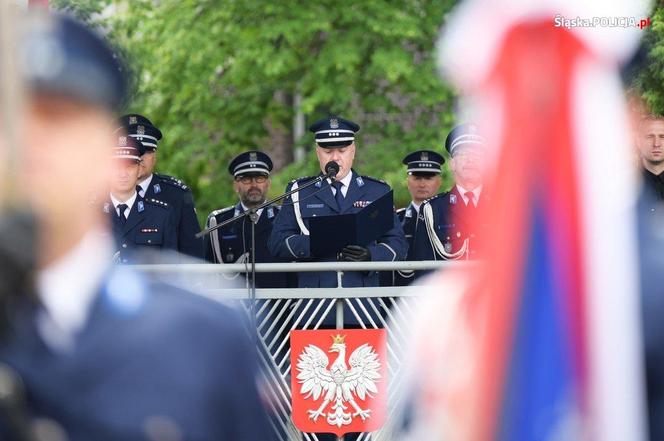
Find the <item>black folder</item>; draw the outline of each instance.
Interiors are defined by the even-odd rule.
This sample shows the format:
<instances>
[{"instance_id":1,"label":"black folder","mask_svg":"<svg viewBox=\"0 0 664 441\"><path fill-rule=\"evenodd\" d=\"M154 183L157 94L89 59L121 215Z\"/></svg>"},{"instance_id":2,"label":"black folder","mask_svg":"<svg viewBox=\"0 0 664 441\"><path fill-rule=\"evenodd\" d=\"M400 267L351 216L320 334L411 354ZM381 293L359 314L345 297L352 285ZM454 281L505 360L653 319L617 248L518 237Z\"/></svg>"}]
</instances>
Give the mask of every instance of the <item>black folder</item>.
<instances>
[{"instance_id":1,"label":"black folder","mask_svg":"<svg viewBox=\"0 0 664 441\"><path fill-rule=\"evenodd\" d=\"M356 245L365 246L378 239L389 230L394 227L394 216L393 191L391 190L356 213L310 217L309 221L310 243L310 253L315 257L333 256L348 245Z\"/></svg>"}]
</instances>

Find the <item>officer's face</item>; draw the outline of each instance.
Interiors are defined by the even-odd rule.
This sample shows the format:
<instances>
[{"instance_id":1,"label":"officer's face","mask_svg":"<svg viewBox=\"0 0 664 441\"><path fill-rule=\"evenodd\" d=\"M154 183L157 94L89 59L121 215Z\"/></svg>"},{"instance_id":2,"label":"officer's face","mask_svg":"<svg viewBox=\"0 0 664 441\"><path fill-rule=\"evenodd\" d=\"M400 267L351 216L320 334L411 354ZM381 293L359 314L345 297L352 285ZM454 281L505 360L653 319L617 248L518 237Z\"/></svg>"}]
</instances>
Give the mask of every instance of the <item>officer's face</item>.
<instances>
[{"instance_id":1,"label":"officer's face","mask_svg":"<svg viewBox=\"0 0 664 441\"><path fill-rule=\"evenodd\" d=\"M153 173L155 167L157 154L155 150L149 150L140 158L142 159L139 168L139 179L143 179L149 176Z\"/></svg>"},{"instance_id":2,"label":"officer's face","mask_svg":"<svg viewBox=\"0 0 664 441\"><path fill-rule=\"evenodd\" d=\"M455 176L455 181L463 186L472 185L477 185L481 184L486 169L485 150L473 147L464 147L455 153L450 162L450 168Z\"/></svg>"},{"instance_id":3,"label":"officer's face","mask_svg":"<svg viewBox=\"0 0 664 441\"><path fill-rule=\"evenodd\" d=\"M334 177L338 180L343 179L351 170L353 164L355 152L355 145L354 143L346 147L336 148L324 148L317 146L316 151L322 173L325 172L325 167L328 162L333 161L338 163L340 168L339 173Z\"/></svg>"},{"instance_id":4,"label":"officer's face","mask_svg":"<svg viewBox=\"0 0 664 441\"><path fill-rule=\"evenodd\" d=\"M76 228L75 221L88 222L86 214L89 209L100 211L97 206L93 208L91 203L107 194L110 177L110 166L109 155L114 145L113 137L108 128L113 117L102 109L54 96L40 95L27 103L22 140L24 144L21 172L26 197L33 206L37 213L52 223L65 222L70 229ZM82 167L80 158L85 158L86 166ZM76 221L71 219L75 213L79 213Z\"/></svg>"},{"instance_id":5,"label":"officer's face","mask_svg":"<svg viewBox=\"0 0 664 441\"><path fill-rule=\"evenodd\" d=\"M113 171L111 183L111 192L115 194L119 194L125 195L130 192L132 195L135 190L139 175L139 163L135 161L125 160L113 160Z\"/></svg>"},{"instance_id":6,"label":"officer's face","mask_svg":"<svg viewBox=\"0 0 664 441\"><path fill-rule=\"evenodd\" d=\"M656 165L664 163L664 120L658 119L660 120L646 120L641 124L637 141L637 146L641 157L643 161L649 164Z\"/></svg>"},{"instance_id":7,"label":"officer's face","mask_svg":"<svg viewBox=\"0 0 664 441\"><path fill-rule=\"evenodd\" d=\"M407 181L408 189L411 195L413 201L418 203L433 196L437 193L441 183L441 175L425 174L413 175L408 175Z\"/></svg>"},{"instance_id":8,"label":"officer's face","mask_svg":"<svg viewBox=\"0 0 664 441\"><path fill-rule=\"evenodd\" d=\"M245 176L236 178L234 182L234 187L241 201L248 207L253 207L263 203L266 199L270 186L270 182L269 177L262 175L247 175Z\"/></svg>"}]
</instances>

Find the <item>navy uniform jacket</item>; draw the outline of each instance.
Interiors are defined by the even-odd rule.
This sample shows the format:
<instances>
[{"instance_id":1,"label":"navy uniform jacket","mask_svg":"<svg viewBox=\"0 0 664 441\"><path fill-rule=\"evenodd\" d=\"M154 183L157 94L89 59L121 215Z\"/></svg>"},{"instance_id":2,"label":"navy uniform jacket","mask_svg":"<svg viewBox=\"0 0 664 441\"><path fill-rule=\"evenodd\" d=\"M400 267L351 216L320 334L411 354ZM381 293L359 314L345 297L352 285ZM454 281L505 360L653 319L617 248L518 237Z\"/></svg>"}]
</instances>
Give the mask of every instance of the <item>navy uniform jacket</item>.
<instances>
[{"instance_id":1,"label":"navy uniform jacket","mask_svg":"<svg viewBox=\"0 0 664 441\"><path fill-rule=\"evenodd\" d=\"M408 254L406 260L415 260L411 257L413 246L413 242L418 213L412 203L407 207L396 210L397 217L403 229L405 238L408 245ZM380 286L405 286L411 283L414 278L414 272L403 270L388 272L381 272L380 277Z\"/></svg>"},{"instance_id":2,"label":"navy uniform jacket","mask_svg":"<svg viewBox=\"0 0 664 441\"><path fill-rule=\"evenodd\" d=\"M177 241L173 208L165 202L151 198L142 199L138 195L132 206L128 218L123 226L112 203L106 202L103 209L111 217L113 235L116 243L116 251L115 260L119 263L135 263L135 253L144 250L168 249L175 250Z\"/></svg>"},{"instance_id":3,"label":"navy uniform jacket","mask_svg":"<svg viewBox=\"0 0 664 441\"><path fill-rule=\"evenodd\" d=\"M170 204L174 208L176 222L177 246L177 251L183 254L202 259L204 257L203 246L203 239L198 239L194 236L200 232L200 226L197 218L192 194L190 188L179 180L170 176L155 173L143 197L162 200Z\"/></svg>"},{"instance_id":4,"label":"navy uniform jacket","mask_svg":"<svg viewBox=\"0 0 664 441\"><path fill-rule=\"evenodd\" d=\"M282 260L315 261L323 261L336 262L336 256L314 256L310 255L308 228L309 218L317 216L358 212L362 207L390 191L389 185L373 178L358 175L353 171L352 178L342 206L339 211L332 190L326 181L305 189L301 193L293 195L286 200L274 223L272 234L268 243L269 249L274 256ZM407 247L402 228L395 214L394 219L394 227L384 234L380 239L366 246L371 252L372 261L389 261L402 260L406 257ZM298 283L300 287L337 287L337 277L335 272L303 272L298 274ZM378 272L345 272L342 283L344 287L378 286ZM288 185L287 192L313 178L307 177L293 181ZM335 231L330 231L331 238Z\"/></svg>"},{"instance_id":5,"label":"navy uniform jacket","mask_svg":"<svg viewBox=\"0 0 664 441\"><path fill-rule=\"evenodd\" d=\"M477 208L467 208L455 185L452 190L439 194L424 202L420 208L412 251L410 255L413 260L439 260L477 258L477 248L474 244L477 236L482 231L473 231L470 225L471 218L477 213ZM487 196L484 189L477 204L481 205ZM465 253L463 249L466 239L468 245ZM427 211L432 214L431 219L427 216ZM483 230L485 226L481 225L479 229ZM435 237L431 234L435 231Z\"/></svg>"},{"instance_id":6,"label":"navy uniform jacket","mask_svg":"<svg viewBox=\"0 0 664 441\"><path fill-rule=\"evenodd\" d=\"M147 428L160 422L164 428L174 427L181 437L164 435L164 439L207 441L232 440L251 441L269 439L266 415L257 390L254 353L239 315L223 305L163 283L150 280L127 267L116 267L100 287L93 303L87 323L76 337L72 348L57 352L45 343L35 324L41 310L36 307L23 307L15 316L16 330L0 347L0 361L9 365L20 375L25 386L30 417L47 418L56 422L67 432L69 441L132 441L158 439L146 436ZM0 439L8 439L2 433L0 423Z\"/></svg>"},{"instance_id":7,"label":"navy uniform jacket","mask_svg":"<svg viewBox=\"0 0 664 441\"><path fill-rule=\"evenodd\" d=\"M236 221L212 232L205 236L205 257L207 261L215 263L236 263L240 258L242 263L246 262L250 264L251 258L249 253L251 248L251 226L249 218L245 217L241 220ZM255 227L256 262L272 262L276 261L267 248L267 242L271 234L274 221L280 208L274 205L263 209ZM287 279L288 273L256 273L256 287L261 288L283 288L288 287ZM242 205L238 203L237 205L214 211L207 217L206 228L212 227L244 212Z\"/></svg>"}]
</instances>

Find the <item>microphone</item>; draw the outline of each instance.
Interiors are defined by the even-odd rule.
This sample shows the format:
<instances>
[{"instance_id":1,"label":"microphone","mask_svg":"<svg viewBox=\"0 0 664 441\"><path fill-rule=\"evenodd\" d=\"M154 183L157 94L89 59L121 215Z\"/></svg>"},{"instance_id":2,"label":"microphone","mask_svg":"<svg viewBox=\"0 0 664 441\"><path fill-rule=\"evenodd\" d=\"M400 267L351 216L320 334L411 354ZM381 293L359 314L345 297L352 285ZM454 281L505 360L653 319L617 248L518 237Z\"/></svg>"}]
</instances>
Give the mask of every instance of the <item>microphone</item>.
<instances>
[{"instance_id":1,"label":"microphone","mask_svg":"<svg viewBox=\"0 0 664 441\"><path fill-rule=\"evenodd\" d=\"M338 173L340 169L340 167L338 163L334 161L329 161L325 166L325 174L327 178L329 178L334 179L334 178Z\"/></svg>"}]
</instances>

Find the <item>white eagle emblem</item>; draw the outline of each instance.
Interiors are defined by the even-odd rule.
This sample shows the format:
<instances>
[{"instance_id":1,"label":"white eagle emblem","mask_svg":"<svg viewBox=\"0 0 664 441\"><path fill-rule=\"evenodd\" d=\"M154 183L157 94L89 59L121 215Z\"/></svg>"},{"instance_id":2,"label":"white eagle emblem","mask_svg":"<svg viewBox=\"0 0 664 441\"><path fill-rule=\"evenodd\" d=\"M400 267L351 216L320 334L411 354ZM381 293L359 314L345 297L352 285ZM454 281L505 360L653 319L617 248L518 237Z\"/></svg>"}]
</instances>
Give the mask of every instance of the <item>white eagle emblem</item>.
<instances>
[{"instance_id":1,"label":"white eagle emblem","mask_svg":"<svg viewBox=\"0 0 664 441\"><path fill-rule=\"evenodd\" d=\"M328 352L338 352L337 357L328 371L329 359L325 352L315 345L309 344L298 357L297 368L298 372L297 379L301 385L300 394L306 394L305 399L313 398L315 402L323 395L323 403L316 409L307 410L309 418L315 422L320 416L324 416L328 424L339 427L350 424L353 418L359 416L364 420L370 417L371 409L361 409L356 401L355 396L364 401L367 396L371 398L378 393L376 382L381 378L379 357L373 347L365 343L355 349L348 359L349 370L346 364L346 351L345 336L337 335L332 337L334 341ZM348 402L355 412L346 412L348 407L344 404ZM325 411L332 402L330 411Z\"/></svg>"}]
</instances>

